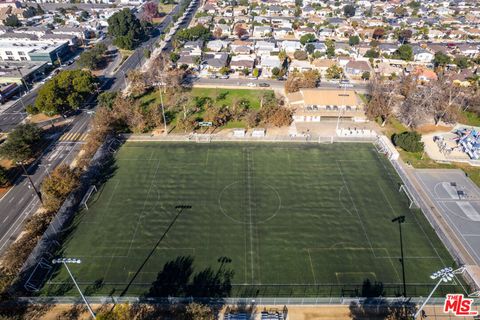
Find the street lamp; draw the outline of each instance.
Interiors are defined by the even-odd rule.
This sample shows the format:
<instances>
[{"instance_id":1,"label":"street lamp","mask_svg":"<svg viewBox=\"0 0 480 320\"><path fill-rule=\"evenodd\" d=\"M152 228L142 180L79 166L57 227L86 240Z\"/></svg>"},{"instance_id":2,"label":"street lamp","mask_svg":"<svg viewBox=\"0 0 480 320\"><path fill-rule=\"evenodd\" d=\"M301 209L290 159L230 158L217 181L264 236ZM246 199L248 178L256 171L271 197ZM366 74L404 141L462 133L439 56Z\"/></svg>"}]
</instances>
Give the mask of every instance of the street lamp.
<instances>
[{"instance_id":1,"label":"street lamp","mask_svg":"<svg viewBox=\"0 0 480 320\"><path fill-rule=\"evenodd\" d=\"M433 280L439 279L437 283L429 295L414 316L415 320L421 313L423 309L436 290L442 282L446 283L452 281L455 275L456 274L460 274L464 272L465 271L465 267L461 267L455 270L453 268L449 267L444 268L434 273L429 277Z\"/></svg>"},{"instance_id":2,"label":"street lamp","mask_svg":"<svg viewBox=\"0 0 480 320\"><path fill-rule=\"evenodd\" d=\"M35 186L23 163L24 162L18 161L19 162L15 162L20 165L23 170L24 174L28 179L33 189L41 204L43 205L43 201L41 195L41 194Z\"/></svg>"},{"instance_id":3,"label":"street lamp","mask_svg":"<svg viewBox=\"0 0 480 320\"><path fill-rule=\"evenodd\" d=\"M79 287L68 266L68 264L80 264L81 260L80 259L72 258L57 258L59 259L54 259L52 260L52 264L63 264L65 267L76 287L78 291L86 305L88 310L93 318L96 319L96 316L86 299Z\"/></svg>"},{"instance_id":4,"label":"street lamp","mask_svg":"<svg viewBox=\"0 0 480 320\"><path fill-rule=\"evenodd\" d=\"M405 216L399 216L391 220L393 223L398 222L399 227L400 243L401 258L400 261L402 265L403 286L403 297L407 297L406 293L406 289L405 270L404 259L403 244L402 229L401 225L405 222Z\"/></svg>"}]
</instances>

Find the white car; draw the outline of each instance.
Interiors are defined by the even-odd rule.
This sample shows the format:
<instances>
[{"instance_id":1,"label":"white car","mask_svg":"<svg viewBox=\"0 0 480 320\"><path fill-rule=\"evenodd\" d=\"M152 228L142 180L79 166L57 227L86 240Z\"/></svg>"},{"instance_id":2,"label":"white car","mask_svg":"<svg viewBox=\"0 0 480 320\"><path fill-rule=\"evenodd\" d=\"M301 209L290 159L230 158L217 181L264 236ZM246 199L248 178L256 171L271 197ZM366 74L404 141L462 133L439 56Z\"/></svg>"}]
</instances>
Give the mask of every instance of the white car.
<instances>
[{"instance_id":1,"label":"white car","mask_svg":"<svg viewBox=\"0 0 480 320\"><path fill-rule=\"evenodd\" d=\"M256 87L256 84L252 82L250 82L246 84L248 85L246 86L251 87Z\"/></svg>"}]
</instances>

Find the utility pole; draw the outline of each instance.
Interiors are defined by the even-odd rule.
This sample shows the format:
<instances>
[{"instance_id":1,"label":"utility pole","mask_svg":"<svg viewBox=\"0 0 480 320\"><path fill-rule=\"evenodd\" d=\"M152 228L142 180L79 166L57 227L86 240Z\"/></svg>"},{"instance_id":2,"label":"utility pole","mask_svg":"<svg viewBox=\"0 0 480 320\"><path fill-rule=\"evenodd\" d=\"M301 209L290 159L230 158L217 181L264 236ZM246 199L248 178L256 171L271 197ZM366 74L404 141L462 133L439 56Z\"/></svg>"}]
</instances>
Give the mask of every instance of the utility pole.
<instances>
[{"instance_id":1,"label":"utility pole","mask_svg":"<svg viewBox=\"0 0 480 320\"><path fill-rule=\"evenodd\" d=\"M18 164L22 167L24 174L28 179L34 191L40 202L43 206L43 201L41 197L41 194L35 186L23 163L21 162L17 162L17 164Z\"/></svg>"},{"instance_id":2,"label":"utility pole","mask_svg":"<svg viewBox=\"0 0 480 320\"><path fill-rule=\"evenodd\" d=\"M407 296L406 291L405 269L404 260L403 243L402 230L401 224L405 222L405 216L399 216L391 220L393 223L398 222L400 238L400 245L401 257L400 261L402 266L403 286L403 295L406 299Z\"/></svg>"}]
</instances>

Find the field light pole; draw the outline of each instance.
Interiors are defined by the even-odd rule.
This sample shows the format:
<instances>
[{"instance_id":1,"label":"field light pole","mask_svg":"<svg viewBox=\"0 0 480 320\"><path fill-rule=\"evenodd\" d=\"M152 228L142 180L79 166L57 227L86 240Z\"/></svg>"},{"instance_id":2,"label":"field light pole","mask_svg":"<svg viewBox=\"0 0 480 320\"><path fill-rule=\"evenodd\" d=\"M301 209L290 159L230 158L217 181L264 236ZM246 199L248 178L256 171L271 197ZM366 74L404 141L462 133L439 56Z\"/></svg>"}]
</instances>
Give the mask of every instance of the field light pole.
<instances>
[{"instance_id":1,"label":"field light pole","mask_svg":"<svg viewBox=\"0 0 480 320\"><path fill-rule=\"evenodd\" d=\"M165 110L163 100L162 88L165 84L162 80L159 82L153 83L158 87L159 91L162 113L164 125L164 134L167 135L168 135L168 133L166 121Z\"/></svg>"},{"instance_id":2,"label":"field light pole","mask_svg":"<svg viewBox=\"0 0 480 320\"><path fill-rule=\"evenodd\" d=\"M402 265L403 286L403 296L407 298L406 291L406 287L405 270L404 259L403 244L402 229L401 225L405 222L405 216L399 216L391 220L393 223L398 222L400 238L400 243L401 257L400 261Z\"/></svg>"},{"instance_id":3,"label":"field light pole","mask_svg":"<svg viewBox=\"0 0 480 320\"><path fill-rule=\"evenodd\" d=\"M460 274L464 272L465 271L465 267L461 267L455 270L452 269L454 268L449 267L442 269L434 273L429 277L433 280L439 279L438 280L438 281L433 289L429 295L423 303L417 312L415 313L414 318L415 319L420 315L423 309L430 299L436 290L442 282L448 282L452 281L455 274Z\"/></svg>"},{"instance_id":4,"label":"field light pole","mask_svg":"<svg viewBox=\"0 0 480 320\"><path fill-rule=\"evenodd\" d=\"M96 319L96 316L89 304L78 285L70 270L68 266L68 264L80 264L81 260L80 259L72 258L60 258L58 259L54 259L52 260L52 264L63 264L65 267L76 287L78 291L86 305L88 310L93 318L94 319Z\"/></svg>"}]
</instances>

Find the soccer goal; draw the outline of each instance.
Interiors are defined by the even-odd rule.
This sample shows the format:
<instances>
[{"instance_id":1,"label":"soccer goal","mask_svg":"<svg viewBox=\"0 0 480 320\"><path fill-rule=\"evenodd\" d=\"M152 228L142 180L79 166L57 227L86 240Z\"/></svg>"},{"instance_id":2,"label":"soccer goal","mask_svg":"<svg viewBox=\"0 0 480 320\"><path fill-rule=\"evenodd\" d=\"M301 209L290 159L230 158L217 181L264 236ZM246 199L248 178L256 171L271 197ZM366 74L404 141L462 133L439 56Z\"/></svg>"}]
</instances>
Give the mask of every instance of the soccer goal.
<instances>
[{"instance_id":1,"label":"soccer goal","mask_svg":"<svg viewBox=\"0 0 480 320\"><path fill-rule=\"evenodd\" d=\"M39 291L41 287L47 278L50 273L52 269L52 265L46 259L42 258L37 264L25 283L24 286L28 291L34 292Z\"/></svg>"},{"instance_id":2,"label":"soccer goal","mask_svg":"<svg viewBox=\"0 0 480 320\"><path fill-rule=\"evenodd\" d=\"M406 185L400 184L399 191L400 193L404 193L407 197L409 201L409 207L410 209L415 208L419 208L415 200L408 190L405 186Z\"/></svg>"},{"instance_id":3,"label":"soccer goal","mask_svg":"<svg viewBox=\"0 0 480 320\"><path fill-rule=\"evenodd\" d=\"M381 136L380 136L375 140L374 145L377 151L378 152L387 156L389 160L396 160L399 158L399 154L395 147L390 140L390 139L383 135Z\"/></svg>"},{"instance_id":4,"label":"soccer goal","mask_svg":"<svg viewBox=\"0 0 480 320\"><path fill-rule=\"evenodd\" d=\"M325 137L319 136L318 141L318 143L325 144L333 144L334 140L333 142L333 136L329 136Z\"/></svg>"},{"instance_id":5,"label":"soccer goal","mask_svg":"<svg viewBox=\"0 0 480 320\"><path fill-rule=\"evenodd\" d=\"M210 134L196 134L195 137L195 142L200 143L210 143L212 138Z\"/></svg>"},{"instance_id":6,"label":"soccer goal","mask_svg":"<svg viewBox=\"0 0 480 320\"><path fill-rule=\"evenodd\" d=\"M89 199L93 193L93 192L97 192L97 189L95 185L91 185L83 198L80 204L80 206L84 206L87 210L89 209L87 203Z\"/></svg>"}]
</instances>

